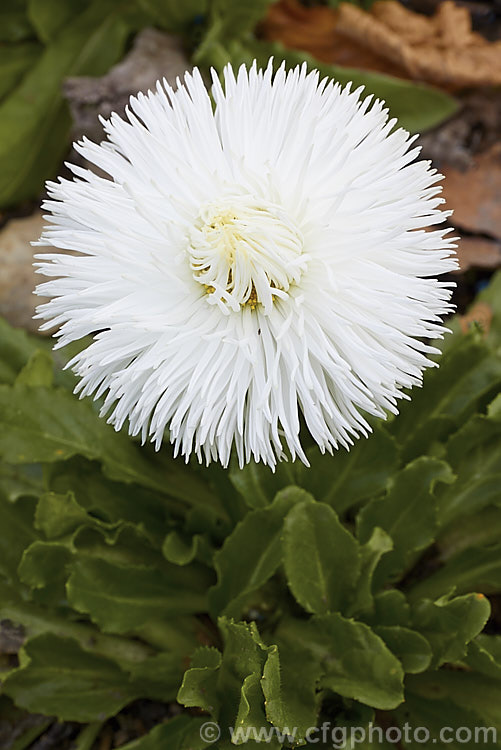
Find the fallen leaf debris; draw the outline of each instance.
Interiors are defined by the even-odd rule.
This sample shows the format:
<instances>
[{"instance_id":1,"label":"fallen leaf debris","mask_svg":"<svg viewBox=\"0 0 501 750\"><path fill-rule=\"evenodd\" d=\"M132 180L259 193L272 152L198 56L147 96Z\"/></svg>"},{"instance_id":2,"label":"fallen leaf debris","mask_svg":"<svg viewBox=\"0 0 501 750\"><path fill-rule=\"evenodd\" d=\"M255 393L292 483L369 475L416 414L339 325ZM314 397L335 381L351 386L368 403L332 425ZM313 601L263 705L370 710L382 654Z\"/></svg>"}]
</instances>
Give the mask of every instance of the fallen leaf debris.
<instances>
[{"instance_id":1,"label":"fallen leaf debris","mask_svg":"<svg viewBox=\"0 0 501 750\"><path fill-rule=\"evenodd\" d=\"M457 5L451 0L442 2L431 17L414 12L395 0L379 0L367 11L344 1L335 9L323 7L304 8L295 0L281 0L270 8L267 18L261 27L261 33L267 39L281 41L285 46L296 47L307 50L323 61L376 70L415 80L431 83L450 90L458 90L473 86L501 85L501 41L490 41L472 30L471 14L468 8Z\"/></svg>"}]
</instances>

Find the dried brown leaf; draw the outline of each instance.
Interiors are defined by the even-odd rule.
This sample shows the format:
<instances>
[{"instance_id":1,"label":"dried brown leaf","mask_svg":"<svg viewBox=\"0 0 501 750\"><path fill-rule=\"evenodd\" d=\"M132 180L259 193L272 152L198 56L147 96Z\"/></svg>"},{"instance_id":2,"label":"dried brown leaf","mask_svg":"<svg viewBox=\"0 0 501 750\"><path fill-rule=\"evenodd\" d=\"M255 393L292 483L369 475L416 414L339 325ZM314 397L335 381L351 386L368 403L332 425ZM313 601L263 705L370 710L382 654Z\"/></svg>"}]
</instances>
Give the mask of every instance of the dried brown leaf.
<instances>
[{"instance_id":1,"label":"dried brown leaf","mask_svg":"<svg viewBox=\"0 0 501 750\"><path fill-rule=\"evenodd\" d=\"M464 272L471 268L481 268L496 269L501 267L501 242L480 237L462 237L458 244L457 252L459 263L459 271Z\"/></svg>"},{"instance_id":2,"label":"dried brown leaf","mask_svg":"<svg viewBox=\"0 0 501 750\"><path fill-rule=\"evenodd\" d=\"M459 317L461 329L464 334L468 333L472 325L476 324L480 326L485 336L488 334L493 316L493 311L490 305L484 302L477 302L466 315Z\"/></svg>"},{"instance_id":3,"label":"dried brown leaf","mask_svg":"<svg viewBox=\"0 0 501 750\"><path fill-rule=\"evenodd\" d=\"M490 42L472 30L470 11L448 0L440 4L433 17L427 17L406 8L395 0L378 0L368 12L350 3L342 2L337 10L324 7L305 8L296 0L282 0L270 7L268 15L260 29L265 39L281 41L285 46L302 49L309 52L322 61L378 71L435 84L450 90L474 86L485 86L501 84L501 42Z\"/></svg>"},{"instance_id":4,"label":"dried brown leaf","mask_svg":"<svg viewBox=\"0 0 501 750\"><path fill-rule=\"evenodd\" d=\"M501 144L498 143L488 150L476 156L470 169L463 171L445 166L441 168L445 176L444 187L444 196L449 207L454 209L454 225L473 233L486 234L501 240Z\"/></svg>"},{"instance_id":5,"label":"dried brown leaf","mask_svg":"<svg viewBox=\"0 0 501 750\"><path fill-rule=\"evenodd\" d=\"M11 325L28 328L33 331L38 330L38 325L32 318L37 300L33 293L33 289L40 278L36 276L32 263L34 250L30 243L38 239L42 230L44 222L41 212L37 210L33 215L26 218L10 220L0 232L0 316L5 317Z\"/></svg>"},{"instance_id":6,"label":"dried brown leaf","mask_svg":"<svg viewBox=\"0 0 501 750\"><path fill-rule=\"evenodd\" d=\"M405 71L397 69L395 65L362 43L356 42L345 35L337 31L337 11L323 6L306 7L297 0L281 0L270 6L266 19L260 24L259 33L262 38L271 41L278 41L287 47L306 51L322 62L369 70L405 77Z\"/></svg>"},{"instance_id":7,"label":"dried brown leaf","mask_svg":"<svg viewBox=\"0 0 501 750\"><path fill-rule=\"evenodd\" d=\"M470 86L484 86L501 84L501 43L488 41L471 30L471 18L468 9L457 6L450 0L441 3L433 17L428 19L405 8L395 0L378 0L368 12L348 3L340 3L336 31L342 33L359 44L363 44L405 70L409 77L437 84L449 89L458 89Z\"/></svg>"}]
</instances>

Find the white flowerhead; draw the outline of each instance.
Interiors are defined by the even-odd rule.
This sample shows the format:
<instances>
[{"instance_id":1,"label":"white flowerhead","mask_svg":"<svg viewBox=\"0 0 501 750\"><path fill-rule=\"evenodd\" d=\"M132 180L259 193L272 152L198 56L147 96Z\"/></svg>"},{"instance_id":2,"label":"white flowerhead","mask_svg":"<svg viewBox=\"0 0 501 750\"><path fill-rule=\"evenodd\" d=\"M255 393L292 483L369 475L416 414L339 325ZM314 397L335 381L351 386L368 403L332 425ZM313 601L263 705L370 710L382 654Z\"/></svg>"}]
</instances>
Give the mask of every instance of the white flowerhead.
<instances>
[{"instance_id":1,"label":"white flowerhead","mask_svg":"<svg viewBox=\"0 0 501 750\"><path fill-rule=\"evenodd\" d=\"M51 300L37 308L45 329L58 325L59 347L92 333L95 340L69 363L80 378L78 392L105 398L103 410L117 430L128 420L130 432L160 445L166 433L178 452L228 464L233 445L241 465L253 458L274 466L287 448L292 457L307 461L300 443L300 415L322 451L353 444L353 438L371 431L363 413L384 417L386 410L396 413L403 388L419 384L433 348L422 340L443 336L440 316L450 310L450 285L434 278L457 267L447 230L424 231L449 215L439 209L439 176L427 162L414 162L418 149L408 150L414 139L389 119L383 104L327 81L303 67L273 74L271 63L266 70L224 70L224 89L214 75L212 103L198 70L187 76L174 93L164 80L154 92L132 98L126 122L115 114L104 125L109 140L97 145L85 139L74 147L112 179L73 165L74 179L48 184L50 221L39 244L70 251L39 254L39 272L54 278L36 289Z\"/></svg>"}]
</instances>

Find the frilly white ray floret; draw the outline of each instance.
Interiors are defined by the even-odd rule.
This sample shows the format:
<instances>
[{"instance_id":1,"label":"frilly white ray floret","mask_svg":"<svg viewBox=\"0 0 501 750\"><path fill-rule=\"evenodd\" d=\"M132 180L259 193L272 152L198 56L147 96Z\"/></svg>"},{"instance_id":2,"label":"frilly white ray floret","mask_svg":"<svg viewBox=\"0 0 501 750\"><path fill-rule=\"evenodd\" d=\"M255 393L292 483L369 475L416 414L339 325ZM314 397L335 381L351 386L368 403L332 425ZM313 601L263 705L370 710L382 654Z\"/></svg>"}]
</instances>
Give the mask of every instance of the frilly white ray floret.
<instances>
[{"instance_id":1,"label":"frilly white ray floret","mask_svg":"<svg viewBox=\"0 0 501 750\"><path fill-rule=\"evenodd\" d=\"M414 138L390 121L383 103L307 72L305 66L273 73L271 61L266 70L226 67L223 86L213 75L213 104L198 70L186 75L174 92L164 79L154 91L131 98L126 121L115 114L103 122L108 139L99 145L84 139L74 148L110 178L70 164L75 179L48 183L49 200L44 203L49 223L39 243L58 250L37 255L39 272L51 278L36 289L51 300L37 307L43 330L57 327L58 347L91 334L94 340L69 363L79 377L78 393L105 398L102 412L118 430L128 421L130 433L160 445L167 434L177 453L227 465L234 448L241 466L253 458L273 466L288 453L307 462L300 440L300 415L322 451L352 444L354 438L371 431L365 415L395 413L404 388L419 385L434 348L422 340L443 337L441 317L450 310L451 285L434 278L457 267L449 230L428 230L450 214L441 210L440 176L426 161L415 161L419 149L411 148Z\"/></svg>"}]
</instances>

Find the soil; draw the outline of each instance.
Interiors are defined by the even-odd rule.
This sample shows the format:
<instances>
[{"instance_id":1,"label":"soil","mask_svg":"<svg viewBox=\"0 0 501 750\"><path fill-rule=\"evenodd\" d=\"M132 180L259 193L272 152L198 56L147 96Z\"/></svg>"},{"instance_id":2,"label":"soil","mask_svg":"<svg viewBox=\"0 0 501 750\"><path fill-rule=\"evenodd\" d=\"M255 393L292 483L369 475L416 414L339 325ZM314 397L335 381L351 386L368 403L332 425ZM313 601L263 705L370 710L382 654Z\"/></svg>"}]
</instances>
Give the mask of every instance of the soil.
<instances>
[{"instance_id":1,"label":"soil","mask_svg":"<svg viewBox=\"0 0 501 750\"><path fill-rule=\"evenodd\" d=\"M139 700L132 703L114 717L106 722L100 730L90 750L111 750L122 746L146 734L156 725L166 721L179 713L181 709L176 703L171 705L149 700ZM10 750L17 739L30 729L36 734L38 726L40 732L29 746L29 750L73 750L75 743L85 726L74 722L59 722L55 719L49 720L41 715L26 714L21 718L16 716L13 721L2 720L0 713L0 749Z\"/></svg>"}]
</instances>

